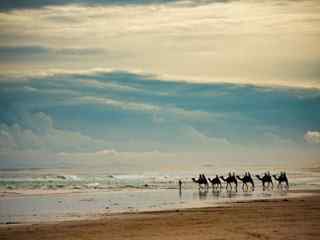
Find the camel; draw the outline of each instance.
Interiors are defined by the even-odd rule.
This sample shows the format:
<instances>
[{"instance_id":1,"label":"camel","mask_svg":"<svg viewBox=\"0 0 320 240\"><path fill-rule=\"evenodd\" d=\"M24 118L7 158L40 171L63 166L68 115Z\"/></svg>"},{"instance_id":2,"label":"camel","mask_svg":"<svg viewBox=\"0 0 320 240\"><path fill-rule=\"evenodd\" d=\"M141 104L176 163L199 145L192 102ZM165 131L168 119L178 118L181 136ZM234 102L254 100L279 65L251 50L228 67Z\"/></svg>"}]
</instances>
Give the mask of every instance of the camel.
<instances>
[{"instance_id":1,"label":"camel","mask_svg":"<svg viewBox=\"0 0 320 240\"><path fill-rule=\"evenodd\" d=\"M218 175L216 175L216 177L212 179L208 178L209 182L211 182L213 189L215 189L215 187L220 187L221 189L222 185Z\"/></svg>"},{"instance_id":2,"label":"camel","mask_svg":"<svg viewBox=\"0 0 320 240\"><path fill-rule=\"evenodd\" d=\"M229 185L230 185L232 191L232 185L230 184L234 183L235 184L235 188L237 192L237 180L234 173L232 176L229 172L229 174L227 178L224 178L224 176L220 176L220 177L223 181L227 183L226 188L227 190Z\"/></svg>"},{"instance_id":3,"label":"camel","mask_svg":"<svg viewBox=\"0 0 320 240\"><path fill-rule=\"evenodd\" d=\"M247 190L248 190L248 184L246 183L250 183L252 187L253 190L254 188L254 183L250 173L245 173L244 177L241 178L241 177L237 175L236 177L241 181L242 181L242 188L243 190L245 185Z\"/></svg>"},{"instance_id":4,"label":"camel","mask_svg":"<svg viewBox=\"0 0 320 240\"><path fill-rule=\"evenodd\" d=\"M264 173L266 174L262 177L259 176L261 175L256 175L257 178L261 181L262 181L263 189L265 189L265 185L267 182L268 186L267 184L268 189L271 183L273 189L273 184L272 179L270 173Z\"/></svg>"},{"instance_id":5,"label":"camel","mask_svg":"<svg viewBox=\"0 0 320 240\"><path fill-rule=\"evenodd\" d=\"M209 186L208 182L204 174L200 174L198 179L192 178L192 181L199 184L199 189L203 184L207 189Z\"/></svg>"},{"instance_id":6,"label":"camel","mask_svg":"<svg viewBox=\"0 0 320 240\"><path fill-rule=\"evenodd\" d=\"M287 188L289 187L288 179L285 172L281 172L279 177L278 177L275 175L273 175L274 178L277 182L278 180L278 187L280 187L283 181L285 183Z\"/></svg>"}]
</instances>

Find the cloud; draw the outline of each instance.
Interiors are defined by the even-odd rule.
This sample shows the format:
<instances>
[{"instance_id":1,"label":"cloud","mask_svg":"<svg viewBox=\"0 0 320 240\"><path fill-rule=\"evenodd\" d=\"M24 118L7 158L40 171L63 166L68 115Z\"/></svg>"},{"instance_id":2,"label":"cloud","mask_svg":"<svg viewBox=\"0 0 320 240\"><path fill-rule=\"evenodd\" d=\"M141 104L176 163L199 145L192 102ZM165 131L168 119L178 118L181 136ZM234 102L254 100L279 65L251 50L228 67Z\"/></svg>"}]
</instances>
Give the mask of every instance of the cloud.
<instances>
[{"instance_id":1,"label":"cloud","mask_svg":"<svg viewBox=\"0 0 320 240\"><path fill-rule=\"evenodd\" d=\"M120 109L130 111L142 112L152 114L154 121L161 121L161 122L169 120L173 118L187 119L194 120L203 120L207 119L211 117L218 117L218 115L211 114L205 111L197 110L186 110L182 108L171 106L150 104L150 103L127 101L122 101L116 100L109 98L96 97L90 96L81 96L81 97L73 99L70 104L80 104L78 103L98 105L111 107L115 109Z\"/></svg>"},{"instance_id":2,"label":"cloud","mask_svg":"<svg viewBox=\"0 0 320 240\"><path fill-rule=\"evenodd\" d=\"M93 139L78 132L72 131L61 130L54 127L52 120L48 115L42 112L38 112L30 115L26 114L22 123L20 124L16 123L12 125L0 124L0 147L1 151L32 150L54 152L62 152L60 151L69 152L81 152L104 147L108 144L105 141Z\"/></svg>"},{"instance_id":3,"label":"cloud","mask_svg":"<svg viewBox=\"0 0 320 240\"><path fill-rule=\"evenodd\" d=\"M2 0L0 6L0 10L5 11L19 9L24 9L41 8L51 6L61 6L74 4L78 4L91 6L95 6L122 5L130 5L151 4L155 4L173 2L177 0L147 0L149 1L143 0L88 0L30 0L26 1L20 0ZM210 1L200 1L203 2L212 2Z\"/></svg>"},{"instance_id":4,"label":"cloud","mask_svg":"<svg viewBox=\"0 0 320 240\"><path fill-rule=\"evenodd\" d=\"M185 127L180 127L178 133L183 140L184 137L187 141L191 141L193 145L194 144L198 144L201 146L205 146L205 148L209 146L213 149L217 149L217 146L221 147L222 146L227 147L225 146L230 146L230 142L226 139L225 138L221 138L209 137L192 127L188 126L183 126Z\"/></svg>"},{"instance_id":5,"label":"cloud","mask_svg":"<svg viewBox=\"0 0 320 240\"><path fill-rule=\"evenodd\" d=\"M174 152L210 152L227 151L243 145L246 149L262 146L273 151L276 144L287 151L290 147L305 146L305 142L317 141L314 132L306 133L305 141L301 137L307 129L320 129L319 41L320 27L319 5L317 1L287 1L281 4L277 1L184 1L156 0L118 1L54 0L8 1L0 2L0 147L8 159L16 153L22 159L27 151L31 160L35 153L40 159L47 154L54 159L55 153L64 152L57 157L92 159L98 156L105 160L152 158L178 159Z\"/></svg>"},{"instance_id":6,"label":"cloud","mask_svg":"<svg viewBox=\"0 0 320 240\"><path fill-rule=\"evenodd\" d=\"M54 54L61 55L69 56L76 55L84 56L87 55L98 55L102 54L102 55L110 57L111 55L115 56L115 54L112 54L105 49L101 48L62 48L56 49L52 48L51 50L50 48L50 52Z\"/></svg>"},{"instance_id":7,"label":"cloud","mask_svg":"<svg viewBox=\"0 0 320 240\"><path fill-rule=\"evenodd\" d=\"M300 133L307 129L319 128L320 119L320 92L315 89L261 87L239 84L217 84L185 82L165 79L144 72L97 69L85 69L78 71L74 70L50 72L24 76L18 76L14 79L4 74L0 83L0 119L2 133L1 138L2 146L9 146L13 149L46 149L57 152L74 151L99 151L103 149L113 149L117 151L151 151L155 149L162 151L182 151L188 149L195 151L212 151L220 146L226 148L237 145L291 146L304 143ZM70 139L64 144L63 138ZM71 138L80 138L79 142ZM28 142L27 138L33 140Z\"/></svg>"},{"instance_id":8,"label":"cloud","mask_svg":"<svg viewBox=\"0 0 320 240\"><path fill-rule=\"evenodd\" d=\"M137 92L141 91L141 89L134 87L127 86L114 83L103 82L91 79L90 80L86 79L82 79L84 80L80 80L81 84L87 85L89 87L94 87L100 89L113 89L116 91L133 92Z\"/></svg>"},{"instance_id":9,"label":"cloud","mask_svg":"<svg viewBox=\"0 0 320 240\"><path fill-rule=\"evenodd\" d=\"M27 3L21 0L20 4L30 5L31 9L6 12L0 13L1 30L0 37L2 44L9 45L14 48L20 48L24 46L39 46L50 50L49 54L31 54L28 59L8 58L0 64L0 71L5 72L16 70L20 72L29 70L38 71L55 67L66 70L93 67L120 69L140 69L161 76L176 76L181 79L196 82L227 82L248 84L319 88L319 31L320 27L319 4L315 1L287 1L281 5L276 1L203 1L199 4L195 1L151 1L124 1L99 1L99 7L95 4L81 4L87 1L72 1L79 4L64 5L64 1L39 1ZM51 4L55 6L34 9L32 6ZM13 5L19 5L17 1L9 2ZM58 50L51 54L51 49ZM90 56L89 60L82 56Z\"/></svg>"},{"instance_id":10,"label":"cloud","mask_svg":"<svg viewBox=\"0 0 320 240\"><path fill-rule=\"evenodd\" d=\"M44 47L38 46L18 46L14 47L6 46L1 46L0 49L0 54L7 57L11 55L12 56L19 56L24 55L39 54L48 53L48 49Z\"/></svg>"},{"instance_id":11,"label":"cloud","mask_svg":"<svg viewBox=\"0 0 320 240\"><path fill-rule=\"evenodd\" d=\"M309 143L316 143L316 144L320 143L320 132L318 131L307 131L304 136L305 141Z\"/></svg>"},{"instance_id":12,"label":"cloud","mask_svg":"<svg viewBox=\"0 0 320 240\"><path fill-rule=\"evenodd\" d=\"M95 153L99 155L101 154L102 155L113 155L118 154L116 153L118 152L113 149L109 150L111 149L102 149L104 150L100 150Z\"/></svg>"},{"instance_id":13,"label":"cloud","mask_svg":"<svg viewBox=\"0 0 320 240\"><path fill-rule=\"evenodd\" d=\"M95 104L111 106L112 107L119 108L127 110L143 111L150 112L158 112L160 109L160 107L154 105L142 103L132 102L127 102L119 101L108 98L104 98L88 96L84 96L75 100L76 102L79 101L85 103L91 103Z\"/></svg>"},{"instance_id":14,"label":"cloud","mask_svg":"<svg viewBox=\"0 0 320 240\"><path fill-rule=\"evenodd\" d=\"M60 59L62 57L78 57L103 55L104 57L109 56L115 57L117 54L106 51L106 49L92 48L54 48L39 46L0 46L0 56L1 54L0 62L4 62L4 63L12 61L20 62L23 61L29 61L30 59L35 57L43 59L51 58L52 59L56 58Z\"/></svg>"},{"instance_id":15,"label":"cloud","mask_svg":"<svg viewBox=\"0 0 320 240\"><path fill-rule=\"evenodd\" d=\"M262 145L266 145L264 144L272 145L274 149L281 148L288 148L296 146L296 147L300 144L296 144L298 143L292 139L285 137L287 136L282 136L278 134L276 134L272 132L264 132L263 135L262 141L257 144Z\"/></svg>"}]
</instances>

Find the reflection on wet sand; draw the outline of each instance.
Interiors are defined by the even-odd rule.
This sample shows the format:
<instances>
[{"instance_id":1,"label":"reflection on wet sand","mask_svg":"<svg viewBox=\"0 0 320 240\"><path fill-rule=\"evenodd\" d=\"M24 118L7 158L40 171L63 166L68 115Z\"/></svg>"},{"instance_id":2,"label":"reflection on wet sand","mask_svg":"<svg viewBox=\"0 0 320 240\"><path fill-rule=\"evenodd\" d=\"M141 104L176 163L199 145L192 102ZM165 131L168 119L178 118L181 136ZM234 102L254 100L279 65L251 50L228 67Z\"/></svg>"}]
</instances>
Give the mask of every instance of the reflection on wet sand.
<instances>
[{"instance_id":1,"label":"reflection on wet sand","mask_svg":"<svg viewBox=\"0 0 320 240\"><path fill-rule=\"evenodd\" d=\"M269 198L275 195L275 194L282 197L287 195L288 191L288 189L284 187L285 188L278 188L277 191L267 191L265 188L263 191L259 192L255 191L251 189L247 189L241 192L233 191L231 189L226 191L222 191L221 189L214 189L210 190L206 188L200 188L196 190L193 191L193 199L194 201L201 200L199 201L210 200L215 201L219 200L228 199L236 199L240 198L251 199L255 198L258 196L263 197L267 197ZM183 199L182 190L179 190L179 196L182 201Z\"/></svg>"}]
</instances>

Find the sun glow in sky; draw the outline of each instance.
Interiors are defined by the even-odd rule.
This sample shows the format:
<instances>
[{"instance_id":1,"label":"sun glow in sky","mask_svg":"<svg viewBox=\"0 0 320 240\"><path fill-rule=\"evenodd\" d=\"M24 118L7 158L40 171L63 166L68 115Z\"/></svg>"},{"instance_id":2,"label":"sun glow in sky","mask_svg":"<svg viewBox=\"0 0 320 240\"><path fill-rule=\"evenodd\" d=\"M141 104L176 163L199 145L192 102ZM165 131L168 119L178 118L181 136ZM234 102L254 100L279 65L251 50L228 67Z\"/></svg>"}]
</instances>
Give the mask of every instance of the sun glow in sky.
<instances>
[{"instance_id":1,"label":"sun glow in sky","mask_svg":"<svg viewBox=\"0 0 320 240\"><path fill-rule=\"evenodd\" d=\"M59 161L97 161L117 167L137 161L144 161L150 164L169 164L180 161L191 162L199 158L205 162L218 161L258 162L295 162L301 165L319 163L320 118L320 5L318 0L302 1L209 1L123 0L119 1L103 0L92 1L80 0L13 1L3 0L0 4L0 166L12 167L28 163L35 165Z\"/></svg>"}]
</instances>

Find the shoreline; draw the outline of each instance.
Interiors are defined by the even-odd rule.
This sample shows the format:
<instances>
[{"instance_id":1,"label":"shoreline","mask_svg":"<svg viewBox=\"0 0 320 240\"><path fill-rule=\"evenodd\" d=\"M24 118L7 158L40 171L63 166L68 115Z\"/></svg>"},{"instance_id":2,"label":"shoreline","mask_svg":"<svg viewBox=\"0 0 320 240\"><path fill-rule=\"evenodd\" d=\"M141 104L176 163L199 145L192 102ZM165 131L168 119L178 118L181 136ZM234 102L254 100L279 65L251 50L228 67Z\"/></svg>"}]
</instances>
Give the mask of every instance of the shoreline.
<instances>
[{"instance_id":1,"label":"shoreline","mask_svg":"<svg viewBox=\"0 0 320 240\"><path fill-rule=\"evenodd\" d=\"M152 212L158 212L193 209L227 206L239 202L249 202L273 200L279 200L287 198L293 198L306 197L320 192L316 190L297 190L281 191L280 189L263 191L259 190L252 192L229 192L221 191L215 192L211 190L204 192L197 190L186 190L180 196L178 191L172 190L160 189L156 190L113 192L96 192L60 194L36 195L14 196L0 198L0 202L2 209L0 217L0 227L7 224L13 225L62 222L88 220L95 220L105 216L111 215L137 213Z\"/></svg>"},{"instance_id":2,"label":"shoreline","mask_svg":"<svg viewBox=\"0 0 320 240\"><path fill-rule=\"evenodd\" d=\"M57 222L51 222L27 224L3 224L0 228L0 234L3 239L79 239L161 239L228 239L232 237L239 239L287 239L317 239L320 235L320 195L319 191L311 191L312 195L280 199L266 199L247 201L237 201L221 206L155 211L106 214L101 216L96 219L91 219ZM310 193L310 191L305 191L305 193Z\"/></svg>"}]
</instances>

